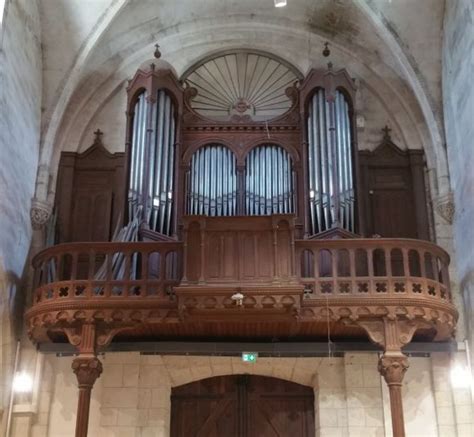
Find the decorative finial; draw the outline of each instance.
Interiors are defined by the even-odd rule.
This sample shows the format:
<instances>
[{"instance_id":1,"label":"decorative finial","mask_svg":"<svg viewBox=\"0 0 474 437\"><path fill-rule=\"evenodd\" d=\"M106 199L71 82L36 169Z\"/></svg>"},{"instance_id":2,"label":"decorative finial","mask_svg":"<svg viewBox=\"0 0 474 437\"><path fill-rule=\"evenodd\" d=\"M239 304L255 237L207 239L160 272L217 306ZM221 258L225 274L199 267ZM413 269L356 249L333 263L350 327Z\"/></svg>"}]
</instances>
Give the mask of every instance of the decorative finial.
<instances>
[{"instance_id":1,"label":"decorative finial","mask_svg":"<svg viewBox=\"0 0 474 437\"><path fill-rule=\"evenodd\" d=\"M333 67L332 61L331 63L330 61L327 65L329 71L331 71Z\"/></svg>"},{"instance_id":2,"label":"decorative finial","mask_svg":"<svg viewBox=\"0 0 474 437\"><path fill-rule=\"evenodd\" d=\"M94 142L94 144L102 144L102 136L105 134L99 129L97 129L94 133L95 137Z\"/></svg>"},{"instance_id":3,"label":"decorative finial","mask_svg":"<svg viewBox=\"0 0 474 437\"><path fill-rule=\"evenodd\" d=\"M154 63L151 63L150 66L151 71L155 71L156 66L155 65Z\"/></svg>"},{"instance_id":4,"label":"decorative finial","mask_svg":"<svg viewBox=\"0 0 474 437\"><path fill-rule=\"evenodd\" d=\"M386 140L391 140L391 136L390 133L392 130L387 125L382 129L383 135L384 133L383 139Z\"/></svg>"},{"instance_id":5,"label":"decorative finial","mask_svg":"<svg viewBox=\"0 0 474 437\"><path fill-rule=\"evenodd\" d=\"M160 59L161 57L161 53L159 49L159 44L155 44L155 47L154 56L156 59Z\"/></svg>"},{"instance_id":6,"label":"decorative finial","mask_svg":"<svg viewBox=\"0 0 474 437\"><path fill-rule=\"evenodd\" d=\"M324 48L322 52L322 53L324 57L329 57L331 53L330 49L329 48L329 42L325 42L324 44Z\"/></svg>"}]
</instances>

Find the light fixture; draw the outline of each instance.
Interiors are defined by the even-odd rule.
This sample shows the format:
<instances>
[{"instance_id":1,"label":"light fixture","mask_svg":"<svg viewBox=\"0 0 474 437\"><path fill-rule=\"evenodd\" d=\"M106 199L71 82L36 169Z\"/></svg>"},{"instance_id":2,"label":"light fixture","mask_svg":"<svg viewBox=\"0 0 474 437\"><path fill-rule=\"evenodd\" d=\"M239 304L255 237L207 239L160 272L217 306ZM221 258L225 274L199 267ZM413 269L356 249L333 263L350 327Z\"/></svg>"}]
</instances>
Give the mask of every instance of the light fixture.
<instances>
[{"instance_id":1,"label":"light fixture","mask_svg":"<svg viewBox=\"0 0 474 437\"><path fill-rule=\"evenodd\" d=\"M236 306L242 306L243 301L244 297L243 293L237 292L231 296L232 301L234 302Z\"/></svg>"},{"instance_id":2,"label":"light fixture","mask_svg":"<svg viewBox=\"0 0 474 437\"><path fill-rule=\"evenodd\" d=\"M274 3L275 7L279 8L280 7L285 7L287 4L287 0L274 0Z\"/></svg>"},{"instance_id":3,"label":"light fixture","mask_svg":"<svg viewBox=\"0 0 474 437\"><path fill-rule=\"evenodd\" d=\"M451 383L453 388L460 389L467 389L471 388L472 381L472 377L471 373L467 367L457 364L452 367L451 372Z\"/></svg>"},{"instance_id":4,"label":"light fixture","mask_svg":"<svg viewBox=\"0 0 474 437\"><path fill-rule=\"evenodd\" d=\"M14 377L12 385L13 387L13 391L17 393L28 393L32 391L33 389L33 380L31 376L27 373L23 371L24 372L17 372Z\"/></svg>"}]
</instances>

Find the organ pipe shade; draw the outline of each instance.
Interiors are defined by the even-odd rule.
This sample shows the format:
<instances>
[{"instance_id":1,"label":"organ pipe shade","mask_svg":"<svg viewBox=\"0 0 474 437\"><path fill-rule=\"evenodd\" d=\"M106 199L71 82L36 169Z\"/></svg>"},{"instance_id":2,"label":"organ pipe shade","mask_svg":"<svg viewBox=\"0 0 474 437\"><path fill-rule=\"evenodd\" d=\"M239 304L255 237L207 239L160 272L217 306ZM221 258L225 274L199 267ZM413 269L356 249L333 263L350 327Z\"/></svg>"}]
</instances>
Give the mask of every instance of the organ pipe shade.
<instances>
[{"instance_id":1,"label":"organ pipe shade","mask_svg":"<svg viewBox=\"0 0 474 437\"><path fill-rule=\"evenodd\" d=\"M232 216L236 215L237 207L237 183L236 160L235 156L227 147L217 144L213 144L199 148L193 155L191 159L190 170L187 176L187 213L193 215L222 216Z\"/></svg>"},{"instance_id":2,"label":"organ pipe shade","mask_svg":"<svg viewBox=\"0 0 474 437\"><path fill-rule=\"evenodd\" d=\"M294 199L295 177L292 167L292 161L290 156L286 150L281 147L276 145L269 144L257 147L251 150L246 159L245 188L245 209L247 215L264 215L293 213L295 209L294 206Z\"/></svg>"},{"instance_id":3,"label":"organ pipe shade","mask_svg":"<svg viewBox=\"0 0 474 437\"><path fill-rule=\"evenodd\" d=\"M139 205L144 206L145 219L150 229L165 235L170 235L173 230L171 225L174 199L174 171L176 123L174 105L169 95L163 90L157 90L156 101L151 105L147 105L146 93L142 93L138 98L135 105L133 121L128 201L129 205L129 217L133 217ZM147 144L147 121L150 117L151 121L150 136L149 144Z\"/></svg>"},{"instance_id":4,"label":"organ pipe shade","mask_svg":"<svg viewBox=\"0 0 474 437\"><path fill-rule=\"evenodd\" d=\"M312 234L316 234L334 227L340 227L355 233L355 204L352 143L349 105L343 92L336 91L334 100L327 100L324 89L319 89L313 95L309 105L307 124L308 140L308 161L309 203L310 225Z\"/></svg>"}]
</instances>

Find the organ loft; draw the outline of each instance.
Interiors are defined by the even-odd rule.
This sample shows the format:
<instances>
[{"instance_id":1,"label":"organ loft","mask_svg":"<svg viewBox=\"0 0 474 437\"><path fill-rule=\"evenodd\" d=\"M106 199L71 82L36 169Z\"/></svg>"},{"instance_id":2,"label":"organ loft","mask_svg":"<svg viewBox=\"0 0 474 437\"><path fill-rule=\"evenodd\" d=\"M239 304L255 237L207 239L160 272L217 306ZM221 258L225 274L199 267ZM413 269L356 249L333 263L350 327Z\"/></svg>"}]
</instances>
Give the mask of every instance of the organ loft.
<instances>
[{"instance_id":1,"label":"organ loft","mask_svg":"<svg viewBox=\"0 0 474 437\"><path fill-rule=\"evenodd\" d=\"M124 436L189 437L385 436L464 437L472 436L472 319L469 278L471 232L465 229L471 207L454 202L469 193L469 151L460 149L474 93L462 67L453 79L453 59L474 58L468 44L459 47L457 26L473 12L465 0L424 2L265 0L266 6L247 1L91 1L89 6L66 2L8 0L2 29L5 72L5 148L18 162L0 163L0 179L5 181L0 232L0 278L5 295L2 364L2 431L6 437ZM27 219L5 206L14 192L20 209L28 197ZM25 149L28 141L40 148L34 153ZM462 38L474 38L466 23ZM465 91L458 91L456 80L465 81Z\"/></svg>"}]
</instances>

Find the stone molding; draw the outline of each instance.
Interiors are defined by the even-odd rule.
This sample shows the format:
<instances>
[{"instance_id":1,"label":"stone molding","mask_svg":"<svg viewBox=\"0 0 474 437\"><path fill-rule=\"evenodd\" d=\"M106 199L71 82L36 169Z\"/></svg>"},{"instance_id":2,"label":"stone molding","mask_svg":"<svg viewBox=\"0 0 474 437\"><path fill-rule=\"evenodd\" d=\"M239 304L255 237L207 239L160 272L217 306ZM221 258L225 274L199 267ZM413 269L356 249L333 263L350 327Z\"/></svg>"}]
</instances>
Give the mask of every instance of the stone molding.
<instances>
[{"instance_id":1,"label":"stone molding","mask_svg":"<svg viewBox=\"0 0 474 437\"><path fill-rule=\"evenodd\" d=\"M439 197L435 201L435 209L438 214L449 224L453 224L454 217L455 211L455 205L452 191L447 194Z\"/></svg>"},{"instance_id":2,"label":"stone molding","mask_svg":"<svg viewBox=\"0 0 474 437\"><path fill-rule=\"evenodd\" d=\"M30 216L32 227L36 230L40 230L45 227L50 218L52 213L52 209L51 205L47 203L34 198L32 201L30 212Z\"/></svg>"}]
</instances>

